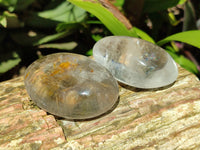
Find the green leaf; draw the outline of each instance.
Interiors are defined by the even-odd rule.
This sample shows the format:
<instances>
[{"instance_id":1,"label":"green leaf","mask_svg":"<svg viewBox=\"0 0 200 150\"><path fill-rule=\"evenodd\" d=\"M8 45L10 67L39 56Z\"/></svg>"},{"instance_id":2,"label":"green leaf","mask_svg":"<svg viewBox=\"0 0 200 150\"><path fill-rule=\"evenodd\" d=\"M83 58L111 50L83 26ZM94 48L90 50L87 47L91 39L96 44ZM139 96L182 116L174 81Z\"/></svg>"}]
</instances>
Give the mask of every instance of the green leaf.
<instances>
[{"instance_id":1,"label":"green leaf","mask_svg":"<svg viewBox=\"0 0 200 150\"><path fill-rule=\"evenodd\" d=\"M80 23L74 22L76 23L61 23L56 26L56 31L58 32L62 32L67 30L71 30L80 29L82 27Z\"/></svg>"},{"instance_id":2,"label":"green leaf","mask_svg":"<svg viewBox=\"0 0 200 150\"><path fill-rule=\"evenodd\" d=\"M0 25L2 25L5 29L7 26L7 21L5 16L0 16Z\"/></svg>"},{"instance_id":3,"label":"green leaf","mask_svg":"<svg viewBox=\"0 0 200 150\"><path fill-rule=\"evenodd\" d=\"M0 6L6 7L9 11L13 11L14 10L16 5L17 5L17 0L1 0L0 2Z\"/></svg>"},{"instance_id":4,"label":"green leaf","mask_svg":"<svg viewBox=\"0 0 200 150\"><path fill-rule=\"evenodd\" d=\"M69 31L65 31L63 32L62 32L51 35L46 36L40 39L36 42L35 41L34 46L39 45L52 41L62 38L72 33Z\"/></svg>"},{"instance_id":5,"label":"green leaf","mask_svg":"<svg viewBox=\"0 0 200 150\"><path fill-rule=\"evenodd\" d=\"M186 0L179 0L179 3L177 4L181 5L185 3L186 2L188 1Z\"/></svg>"},{"instance_id":6,"label":"green leaf","mask_svg":"<svg viewBox=\"0 0 200 150\"><path fill-rule=\"evenodd\" d=\"M78 44L75 42L69 42L67 43L53 43L40 45L39 48L52 48L62 50L73 50Z\"/></svg>"},{"instance_id":7,"label":"green leaf","mask_svg":"<svg viewBox=\"0 0 200 150\"><path fill-rule=\"evenodd\" d=\"M155 42L148 34L141 30L135 27L132 28L136 31L136 34L143 39L152 43L156 43Z\"/></svg>"},{"instance_id":8,"label":"green leaf","mask_svg":"<svg viewBox=\"0 0 200 150\"><path fill-rule=\"evenodd\" d=\"M88 24L102 24L102 22L98 20L89 20L84 23Z\"/></svg>"},{"instance_id":9,"label":"green leaf","mask_svg":"<svg viewBox=\"0 0 200 150\"><path fill-rule=\"evenodd\" d=\"M11 38L17 43L23 46L36 46L49 42L60 39L72 33L72 30L68 31L65 30L65 31L59 33L51 34L53 35L48 35L38 32L33 33L36 35L32 36L31 37L30 33L23 31L17 31L10 33Z\"/></svg>"},{"instance_id":10,"label":"green leaf","mask_svg":"<svg viewBox=\"0 0 200 150\"><path fill-rule=\"evenodd\" d=\"M93 34L92 37L93 40L97 42L98 41L103 38L102 36L98 34L96 35Z\"/></svg>"},{"instance_id":11,"label":"green leaf","mask_svg":"<svg viewBox=\"0 0 200 150\"><path fill-rule=\"evenodd\" d=\"M169 36L162 40L156 43L161 46L162 45L168 42L173 41L177 41L189 44L190 45L194 46L198 48L200 48L200 30L195 30L191 31L188 31L182 32Z\"/></svg>"},{"instance_id":12,"label":"green leaf","mask_svg":"<svg viewBox=\"0 0 200 150\"><path fill-rule=\"evenodd\" d=\"M49 27L53 27L60 23L66 23L70 24L71 23L75 23L83 21L86 17L87 15L86 11L76 6L75 6L67 1L63 1L63 2L53 8L41 12L33 13L26 21L27 24L31 26L38 27L45 27L43 28Z\"/></svg>"},{"instance_id":13,"label":"green leaf","mask_svg":"<svg viewBox=\"0 0 200 150\"><path fill-rule=\"evenodd\" d=\"M18 65L21 60L19 56L16 52L11 52L13 53L4 54L3 57L1 53L2 58L0 58L0 74L4 73L11 69L17 65ZM6 61L5 58L8 58Z\"/></svg>"},{"instance_id":14,"label":"green leaf","mask_svg":"<svg viewBox=\"0 0 200 150\"><path fill-rule=\"evenodd\" d=\"M85 10L82 9L69 3L68 1L64 1L64 2L60 4L60 5L53 9L44 11L45 12L39 12L38 15L39 16L43 18L52 20L60 22L68 22L66 23L73 22L79 22L83 20L86 16Z\"/></svg>"},{"instance_id":15,"label":"green leaf","mask_svg":"<svg viewBox=\"0 0 200 150\"><path fill-rule=\"evenodd\" d=\"M118 20L110 11L103 6L96 0L67 0L70 2L84 9L97 17L114 35L119 35L130 36L137 37L137 35L134 30L128 30L125 25Z\"/></svg>"},{"instance_id":16,"label":"green leaf","mask_svg":"<svg viewBox=\"0 0 200 150\"><path fill-rule=\"evenodd\" d=\"M180 4L178 3L182 0L145 0L144 5L144 12L148 12L148 13L160 11L165 10L168 8L175 6L178 4Z\"/></svg>"},{"instance_id":17,"label":"green leaf","mask_svg":"<svg viewBox=\"0 0 200 150\"><path fill-rule=\"evenodd\" d=\"M177 53L172 52L172 50L166 50L172 57L180 66L193 73L196 74L198 73L198 70L196 66L193 62L186 58L182 55L178 55Z\"/></svg>"},{"instance_id":18,"label":"green leaf","mask_svg":"<svg viewBox=\"0 0 200 150\"><path fill-rule=\"evenodd\" d=\"M32 32L36 35L33 36L33 34L31 37L30 33L23 30L17 30L19 31L14 31L9 33L9 34L13 41L14 41L18 44L24 46L33 46L35 42L36 43L39 40L45 37L47 35L38 32L30 31Z\"/></svg>"},{"instance_id":19,"label":"green leaf","mask_svg":"<svg viewBox=\"0 0 200 150\"><path fill-rule=\"evenodd\" d=\"M87 51L86 54L88 56L92 56L93 54L93 50L91 49Z\"/></svg>"},{"instance_id":20,"label":"green leaf","mask_svg":"<svg viewBox=\"0 0 200 150\"><path fill-rule=\"evenodd\" d=\"M168 15L170 23L172 26L177 26L180 22L180 20L177 20L175 16L172 12L169 12Z\"/></svg>"},{"instance_id":21,"label":"green leaf","mask_svg":"<svg viewBox=\"0 0 200 150\"><path fill-rule=\"evenodd\" d=\"M3 14L4 18L5 16L6 22L6 28L18 28L23 26L23 23L21 22L20 21L17 15L18 14L7 12L9 11L4 11Z\"/></svg>"},{"instance_id":22,"label":"green leaf","mask_svg":"<svg viewBox=\"0 0 200 150\"><path fill-rule=\"evenodd\" d=\"M122 7L125 1L126 0L116 0L114 4L115 6Z\"/></svg>"},{"instance_id":23,"label":"green leaf","mask_svg":"<svg viewBox=\"0 0 200 150\"><path fill-rule=\"evenodd\" d=\"M0 0L0 5L6 7L10 12L14 11L18 11L26 9L30 4L33 4L31 3L35 1L33 0Z\"/></svg>"},{"instance_id":24,"label":"green leaf","mask_svg":"<svg viewBox=\"0 0 200 150\"><path fill-rule=\"evenodd\" d=\"M172 41L171 44L172 47L175 52L179 52L180 50L174 41Z\"/></svg>"}]
</instances>

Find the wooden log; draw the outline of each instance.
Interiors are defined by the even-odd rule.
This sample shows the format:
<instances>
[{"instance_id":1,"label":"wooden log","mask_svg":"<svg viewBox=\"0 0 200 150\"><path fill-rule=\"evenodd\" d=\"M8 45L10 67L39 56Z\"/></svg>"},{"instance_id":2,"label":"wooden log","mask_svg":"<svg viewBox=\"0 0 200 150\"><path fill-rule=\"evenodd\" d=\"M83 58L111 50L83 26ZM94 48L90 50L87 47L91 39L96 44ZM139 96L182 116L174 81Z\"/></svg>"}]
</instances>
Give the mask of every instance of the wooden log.
<instances>
[{"instance_id":1,"label":"wooden log","mask_svg":"<svg viewBox=\"0 0 200 150\"><path fill-rule=\"evenodd\" d=\"M19 149L25 147L31 149L78 149L117 149L115 150L127 149L200 149L200 82L195 76L179 66L179 75L177 81L172 85L158 89L146 90L137 89L130 87L124 85L120 87L120 92L119 101L112 110L99 117L89 120L77 121L67 120L59 118L55 119L52 115L48 115L42 110L41 110L31 102L24 88L23 78L19 78L1 83L0 84L0 149Z\"/></svg>"},{"instance_id":2,"label":"wooden log","mask_svg":"<svg viewBox=\"0 0 200 150\"><path fill-rule=\"evenodd\" d=\"M57 146L65 141L65 137L63 133L62 129L58 124L55 119L53 115L47 115L46 111L41 110L33 105L30 101L30 99L27 94L24 85L22 77L0 83L0 150L15 150L15 149L19 150L24 149L28 150L31 149L47 149L52 148Z\"/></svg>"}]
</instances>

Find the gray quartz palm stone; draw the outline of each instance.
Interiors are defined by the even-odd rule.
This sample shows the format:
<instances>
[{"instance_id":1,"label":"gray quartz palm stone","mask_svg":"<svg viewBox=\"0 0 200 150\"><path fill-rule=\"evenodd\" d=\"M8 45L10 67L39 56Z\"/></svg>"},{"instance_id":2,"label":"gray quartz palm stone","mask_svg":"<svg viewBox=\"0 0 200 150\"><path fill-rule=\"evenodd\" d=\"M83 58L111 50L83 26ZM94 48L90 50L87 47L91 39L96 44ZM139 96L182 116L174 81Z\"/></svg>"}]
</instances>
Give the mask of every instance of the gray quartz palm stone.
<instances>
[{"instance_id":1,"label":"gray quartz palm stone","mask_svg":"<svg viewBox=\"0 0 200 150\"><path fill-rule=\"evenodd\" d=\"M113 75L117 80L123 83L134 87L147 89L150 88L157 88L169 85L175 81L178 75L178 69L176 64L169 54L164 50L160 47L144 40L136 38L123 36L110 36L102 39L95 44L93 48L93 54L95 61L96 61L106 67Z\"/></svg>"},{"instance_id":2,"label":"gray quartz palm stone","mask_svg":"<svg viewBox=\"0 0 200 150\"><path fill-rule=\"evenodd\" d=\"M80 55L76 54L64 53L58 53L49 55L37 60L28 67L25 73L25 86L27 91L31 98L38 106L47 111L55 115L69 119L86 119L95 117L104 113L113 107L116 102L118 98L118 86L117 82L112 75L107 69L91 59L85 56Z\"/></svg>"}]
</instances>

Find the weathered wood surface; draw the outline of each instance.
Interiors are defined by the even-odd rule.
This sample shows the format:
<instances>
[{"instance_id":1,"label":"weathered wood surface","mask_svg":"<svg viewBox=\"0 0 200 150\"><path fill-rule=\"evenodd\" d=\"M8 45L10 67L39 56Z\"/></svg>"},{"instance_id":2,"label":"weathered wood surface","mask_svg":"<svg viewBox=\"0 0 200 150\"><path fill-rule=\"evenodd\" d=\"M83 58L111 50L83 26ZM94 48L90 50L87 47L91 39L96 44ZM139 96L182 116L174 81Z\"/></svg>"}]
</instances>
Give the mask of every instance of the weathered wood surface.
<instances>
[{"instance_id":1,"label":"weathered wood surface","mask_svg":"<svg viewBox=\"0 0 200 150\"><path fill-rule=\"evenodd\" d=\"M200 82L194 75L179 67L179 76L176 82L172 85L164 88L151 90L142 90L126 87L120 88L120 93L119 102L113 110L102 116L92 120L80 121L73 121L57 118L56 120L52 115L48 115L43 111L39 109L31 103L23 85L23 78L19 78L5 82L0 84L0 149L66 149L102 149L106 150L111 149L169 149L200 149Z\"/></svg>"},{"instance_id":2,"label":"weathered wood surface","mask_svg":"<svg viewBox=\"0 0 200 150\"><path fill-rule=\"evenodd\" d=\"M57 123L54 117L50 115L47 115L44 111L34 107L29 101L29 98L24 87L23 78L21 77L5 82L0 83L0 149L5 150L15 150L15 149L19 150L24 149L24 150L35 149L48 149L56 146L64 142L65 138L61 127Z\"/></svg>"}]
</instances>

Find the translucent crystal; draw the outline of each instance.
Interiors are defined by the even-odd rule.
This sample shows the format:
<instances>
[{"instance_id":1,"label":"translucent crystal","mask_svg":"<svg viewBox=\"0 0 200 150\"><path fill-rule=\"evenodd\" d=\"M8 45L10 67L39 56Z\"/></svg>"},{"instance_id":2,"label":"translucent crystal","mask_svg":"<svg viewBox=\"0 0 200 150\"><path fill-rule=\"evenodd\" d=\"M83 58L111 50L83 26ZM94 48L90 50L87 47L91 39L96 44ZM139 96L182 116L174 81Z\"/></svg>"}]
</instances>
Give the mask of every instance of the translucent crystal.
<instances>
[{"instance_id":1,"label":"translucent crystal","mask_svg":"<svg viewBox=\"0 0 200 150\"><path fill-rule=\"evenodd\" d=\"M62 53L54 54L48 55L38 60L37 60L28 67L25 73L25 86L29 95L34 102L40 107L49 112L58 116L70 119L85 119L95 117L109 110L116 102L118 98L118 86L117 82L106 68L100 65L94 61L87 57L78 54Z\"/></svg>"},{"instance_id":2,"label":"translucent crystal","mask_svg":"<svg viewBox=\"0 0 200 150\"><path fill-rule=\"evenodd\" d=\"M165 86L170 84L174 82L178 76L178 72L177 65L168 53L160 47L153 44L149 42L136 38L129 37L123 36L109 36L111 37L106 37L97 42L94 46L93 51L93 55L95 60L99 63L106 67L113 75L117 80L128 85L133 86L139 88L156 88Z\"/></svg>"}]
</instances>

